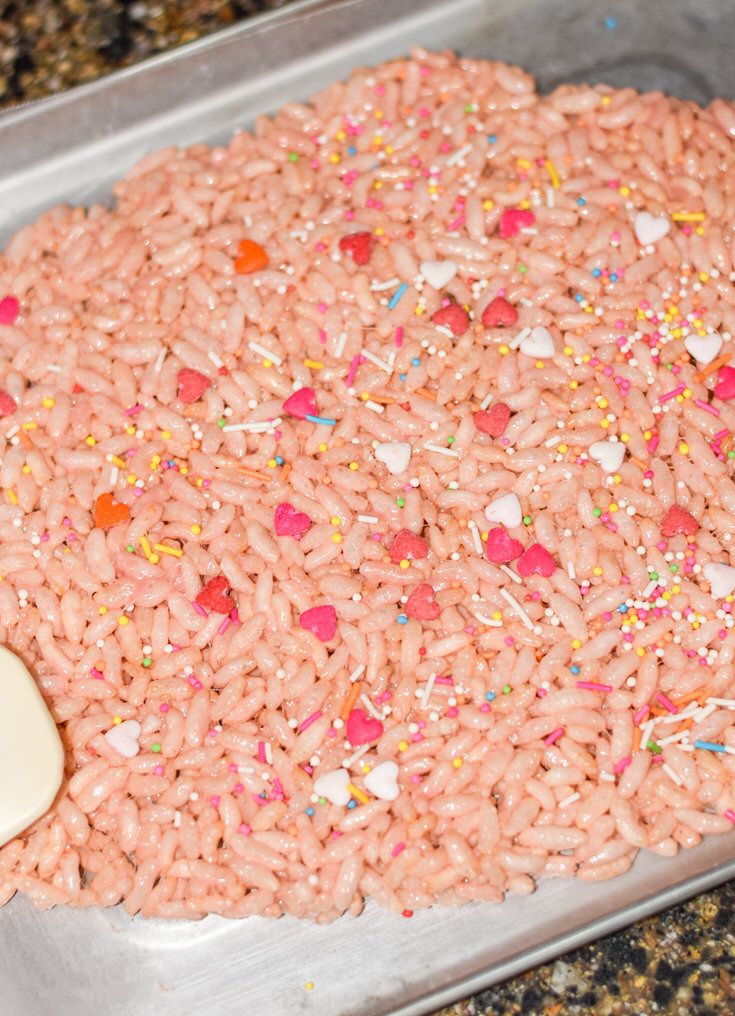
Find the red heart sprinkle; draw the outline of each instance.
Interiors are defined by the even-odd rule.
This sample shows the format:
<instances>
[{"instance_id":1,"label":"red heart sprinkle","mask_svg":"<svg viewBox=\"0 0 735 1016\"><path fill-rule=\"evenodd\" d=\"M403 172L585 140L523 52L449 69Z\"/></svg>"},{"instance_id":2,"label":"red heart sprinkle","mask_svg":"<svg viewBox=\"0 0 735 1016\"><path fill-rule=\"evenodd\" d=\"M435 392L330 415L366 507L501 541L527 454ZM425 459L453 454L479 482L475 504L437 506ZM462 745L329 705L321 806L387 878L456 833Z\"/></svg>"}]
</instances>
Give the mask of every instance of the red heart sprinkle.
<instances>
[{"instance_id":1,"label":"red heart sprinkle","mask_svg":"<svg viewBox=\"0 0 735 1016\"><path fill-rule=\"evenodd\" d=\"M209 388L211 383L210 379L200 372L191 368L183 368L177 373L178 396L181 401L186 404L193 403Z\"/></svg>"},{"instance_id":2,"label":"red heart sprinkle","mask_svg":"<svg viewBox=\"0 0 735 1016\"><path fill-rule=\"evenodd\" d=\"M358 746L377 740L382 735L384 728L383 723L378 719L367 714L363 709L355 708L350 713L345 724L346 736L351 745Z\"/></svg>"},{"instance_id":3,"label":"red heart sprinkle","mask_svg":"<svg viewBox=\"0 0 735 1016\"><path fill-rule=\"evenodd\" d=\"M6 296L0 300L0 324L12 325L16 319L19 309L19 302L14 296Z\"/></svg>"},{"instance_id":4,"label":"red heart sprinkle","mask_svg":"<svg viewBox=\"0 0 735 1016\"><path fill-rule=\"evenodd\" d=\"M515 209L507 209L501 214L499 233L501 238L507 239L517 235L522 228L528 228L532 226L535 221L535 216L533 212L529 210Z\"/></svg>"},{"instance_id":5,"label":"red heart sprinkle","mask_svg":"<svg viewBox=\"0 0 735 1016\"><path fill-rule=\"evenodd\" d=\"M311 526L311 520L308 515L298 510L291 504L287 502L283 502L276 507L274 515L274 525L275 531L278 536L290 535L299 541Z\"/></svg>"},{"instance_id":6,"label":"red heart sprinkle","mask_svg":"<svg viewBox=\"0 0 735 1016\"><path fill-rule=\"evenodd\" d=\"M0 418L11 415L16 411L17 405L15 401L8 393L3 390L0 390Z\"/></svg>"},{"instance_id":7,"label":"red heart sprinkle","mask_svg":"<svg viewBox=\"0 0 735 1016\"><path fill-rule=\"evenodd\" d=\"M311 631L322 642L329 642L335 636L337 619L335 606L331 605L322 605L305 610L300 616L300 624L303 629Z\"/></svg>"},{"instance_id":8,"label":"red heart sprinkle","mask_svg":"<svg viewBox=\"0 0 735 1016\"><path fill-rule=\"evenodd\" d=\"M551 576L556 570L556 564L553 558L541 544L535 543L528 548L517 561L516 566L518 573L525 577L537 573L542 576L547 577Z\"/></svg>"},{"instance_id":9,"label":"red heart sprinkle","mask_svg":"<svg viewBox=\"0 0 735 1016\"><path fill-rule=\"evenodd\" d=\"M469 326L469 317L467 311L457 303L452 303L437 310L433 316L432 320L436 325L448 327L456 337L465 333Z\"/></svg>"},{"instance_id":10,"label":"red heart sprinkle","mask_svg":"<svg viewBox=\"0 0 735 1016\"><path fill-rule=\"evenodd\" d=\"M347 235L341 238L339 242L339 247L342 252L350 254L357 265L361 265L369 262L373 247L373 236L368 232L364 231Z\"/></svg>"},{"instance_id":11,"label":"red heart sprinkle","mask_svg":"<svg viewBox=\"0 0 735 1016\"><path fill-rule=\"evenodd\" d=\"M489 411L481 410L475 413L473 419L477 428L493 437L500 437L504 432L510 419L510 408L504 403L497 403L493 405Z\"/></svg>"},{"instance_id":12,"label":"red heart sprinkle","mask_svg":"<svg viewBox=\"0 0 735 1016\"><path fill-rule=\"evenodd\" d=\"M660 524L662 535L668 538L678 534L694 535L698 532L699 526L696 520L688 511L677 505L672 505L666 512L663 517Z\"/></svg>"},{"instance_id":13,"label":"red heart sprinkle","mask_svg":"<svg viewBox=\"0 0 735 1016\"><path fill-rule=\"evenodd\" d=\"M718 373L717 382L714 388L714 395L718 398L725 400L735 397L735 368L726 365L720 368Z\"/></svg>"},{"instance_id":14,"label":"red heart sprinkle","mask_svg":"<svg viewBox=\"0 0 735 1016\"><path fill-rule=\"evenodd\" d=\"M401 529L393 541L390 550L391 562L396 563L402 560L410 558L421 559L426 557L428 553L428 545L424 539L414 534L409 529Z\"/></svg>"},{"instance_id":15,"label":"red heart sprinkle","mask_svg":"<svg viewBox=\"0 0 735 1016\"><path fill-rule=\"evenodd\" d=\"M314 390L308 387L304 387L299 389L286 399L282 407L284 412L301 419L306 419L307 415L318 416L316 400Z\"/></svg>"},{"instance_id":16,"label":"red heart sprinkle","mask_svg":"<svg viewBox=\"0 0 735 1016\"><path fill-rule=\"evenodd\" d=\"M225 576L216 576L208 581L200 591L196 598L197 603L209 610L224 614L228 614L235 606L234 600L225 591L229 589L229 583Z\"/></svg>"},{"instance_id":17,"label":"red heart sprinkle","mask_svg":"<svg viewBox=\"0 0 735 1016\"><path fill-rule=\"evenodd\" d=\"M523 544L518 540L513 538L500 526L489 531L486 544L486 555L491 562L498 563L507 563L519 557L523 552Z\"/></svg>"},{"instance_id":18,"label":"red heart sprinkle","mask_svg":"<svg viewBox=\"0 0 735 1016\"><path fill-rule=\"evenodd\" d=\"M441 608L434 598L435 592L432 586L428 584L421 584L412 591L404 607L404 613L408 616L424 621L435 620L441 612Z\"/></svg>"},{"instance_id":19,"label":"red heart sprinkle","mask_svg":"<svg viewBox=\"0 0 735 1016\"><path fill-rule=\"evenodd\" d=\"M108 528L127 521L130 515L130 509L126 504L115 502L111 493L103 493L96 499L94 507L94 517L96 526L102 528Z\"/></svg>"},{"instance_id":20,"label":"red heart sprinkle","mask_svg":"<svg viewBox=\"0 0 735 1016\"><path fill-rule=\"evenodd\" d=\"M488 328L495 327L504 327L511 326L517 322L518 318L518 312L515 307L511 304L503 297L497 296L489 303L483 312L481 317L481 321L484 326Z\"/></svg>"}]
</instances>

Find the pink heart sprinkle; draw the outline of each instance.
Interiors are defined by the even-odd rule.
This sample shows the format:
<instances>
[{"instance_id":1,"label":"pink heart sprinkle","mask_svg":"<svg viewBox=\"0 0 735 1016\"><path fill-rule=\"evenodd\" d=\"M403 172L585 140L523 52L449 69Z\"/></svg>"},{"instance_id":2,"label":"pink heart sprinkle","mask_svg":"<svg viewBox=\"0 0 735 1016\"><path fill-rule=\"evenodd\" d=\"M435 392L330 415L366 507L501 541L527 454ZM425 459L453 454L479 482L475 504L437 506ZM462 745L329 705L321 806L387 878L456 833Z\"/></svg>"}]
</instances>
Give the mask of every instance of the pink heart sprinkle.
<instances>
[{"instance_id":1,"label":"pink heart sprinkle","mask_svg":"<svg viewBox=\"0 0 735 1016\"><path fill-rule=\"evenodd\" d=\"M303 629L311 631L322 642L329 642L335 636L337 619L335 606L331 605L322 605L305 610L300 616L300 624Z\"/></svg>"},{"instance_id":2,"label":"pink heart sprinkle","mask_svg":"<svg viewBox=\"0 0 735 1016\"><path fill-rule=\"evenodd\" d=\"M209 388L211 383L210 379L200 372L191 368L183 368L177 373L178 395L179 399L186 404L194 403Z\"/></svg>"},{"instance_id":3,"label":"pink heart sprinkle","mask_svg":"<svg viewBox=\"0 0 735 1016\"><path fill-rule=\"evenodd\" d=\"M0 390L0 418L13 414L17 410L17 405L15 401L8 393L3 390Z\"/></svg>"},{"instance_id":4,"label":"pink heart sprinkle","mask_svg":"<svg viewBox=\"0 0 735 1016\"><path fill-rule=\"evenodd\" d=\"M493 437L498 437L503 434L509 422L511 413L509 407L504 403L497 403L492 406L490 410L481 410L475 413L473 419L477 428Z\"/></svg>"},{"instance_id":5,"label":"pink heart sprinkle","mask_svg":"<svg viewBox=\"0 0 735 1016\"><path fill-rule=\"evenodd\" d=\"M345 724L346 736L351 745L358 746L377 740L382 735L384 728L383 723L376 718L369 715L363 710L355 707L350 713Z\"/></svg>"},{"instance_id":6,"label":"pink heart sprinkle","mask_svg":"<svg viewBox=\"0 0 735 1016\"><path fill-rule=\"evenodd\" d=\"M718 373L717 382L714 388L714 395L723 400L727 400L735 397L735 368L726 365L721 367Z\"/></svg>"},{"instance_id":7,"label":"pink heart sprinkle","mask_svg":"<svg viewBox=\"0 0 735 1016\"><path fill-rule=\"evenodd\" d=\"M514 306L508 302L505 298L498 296L493 299L487 306L483 312L481 317L481 321L484 326L488 328L495 327L506 327L511 326L517 322L518 318L518 312Z\"/></svg>"},{"instance_id":8,"label":"pink heart sprinkle","mask_svg":"<svg viewBox=\"0 0 735 1016\"><path fill-rule=\"evenodd\" d=\"M409 596L404 608L404 612L408 617L412 617L422 621L435 620L441 612L441 608L434 598L435 592L432 586L428 584L421 584L415 588Z\"/></svg>"},{"instance_id":9,"label":"pink heart sprinkle","mask_svg":"<svg viewBox=\"0 0 735 1016\"><path fill-rule=\"evenodd\" d=\"M283 502L276 507L274 515L274 525L275 531L278 536L288 535L299 541L311 526L311 519L307 514L297 510L293 505L287 502Z\"/></svg>"},{"instance_id":10,"label":"pink heart sprinkle","mask_svg":"<svg viewBox=\"0 0 735 1016\"><path fill-rule=\"evenodd\" d=\"M14 296L6 296L0 300L0 324L12 325L15 321L19 311L19 302Z\"/></svg>"},{"instance_id":11,"label":"pink heart sprinkle","mask_svg":"<svg viewBox=\"0 0 735 1016\"><path fill-rule=\"evenodd\" d=\"M339 247L342 252L350 254L356 265L366 264L369 260L373 249L373 238L370 232L362 231L342 237L339 242Z\"/></svg>"},{"instance_id":12,"label":"pink heart sprinkle","mask_svg":"<svg viewBox=\"0 0 735 1016\"><path fill-rule=\"evenodd\" d=\"M499 233L501 238L506 239L513 237L519 234L522 228L530 228L535 221L535 216L533 212L529 210L515 209L507 209L501 214Z\"/></svg>"},{"instance_id":13,"label":"pink heart sprinkle","mask_svg":"<svg viewBox=\"0 0 735 1016\"><path fill-rule=\"evenodd\" d=\"M544 577L550 577L556 570L556 564L553 558L541 544L535 543L528 548L517 561L516 568L520 575L526 577L536 573Z\"/></svg>"},{"instance_id":14,"label":"pink heart sprinkle","mask_svg":"<svg viewBox=\"0 0 735 1016\"><path fill-rule=\"evenodd\" d=\"M225 576L217 576L208 581L196 597L196 602L207 609L223 614L227 614L234 608L235 604L233 600L226 592L229 587L229 583Z\"/></svg>"},{"instance_id":15,"label":"pink heart sprinkle","mask_svg":"<svg viewBox=\"0 0 735 1016\"><path fill-rule=\"evenodd\" d=\"M282 407L284 412L301 419L306 419L308 415L318 416L315 392L310 387L303 387L295 392L285 400Z\"/></svg>"},{"instance_id":16,"label":"pink heart sprinkle","mask_svg":"<svg viewBox=\"0 0 735 1016\"><path fill-rule=\"evenodd\" d=\"M486 546L486 557L494 563L507 563L519 557L523 552L523 545L519 540L512 538L501 526L488 531Z\"/></svg>"},{"instance_id":17,"label":"pink heart sprinkle","mask_svg":"<svg viewBox=\"0 0 735 1016\"><path fill-rule=\"evenodd\" d=\"M466 310L455 302L445 307L438 309L434 314L432 320L436 325L448 327L454 335L459 336L465 333L469 326L469 317Z\"/></svg>"},{"instance_id":18,"label":"pink heart sprinkle","mask_svg":"<svg viewBox=\"0 0 735 1016\"><path fill-rule=\"evenodd\" d=\"M667 538L679 534L693 535L697 533L699 526L696 520L688 511L677 505L672 505L666 512L661 521L660 526L662 534Z\"/></svg>"},{"instance_id":19,"label":"pink heart sprinkle","mask_svg":"<svg viewBox=\"0 0 735 1016\"><path fill-rule=\"evenodd\" d=\"M428 545L424 539L414 534L409 529L401 529L394 539L390 549L391 560L394 564L409 558L421 559L426 557L428 553Z\"/></svg>"}]
</instances>

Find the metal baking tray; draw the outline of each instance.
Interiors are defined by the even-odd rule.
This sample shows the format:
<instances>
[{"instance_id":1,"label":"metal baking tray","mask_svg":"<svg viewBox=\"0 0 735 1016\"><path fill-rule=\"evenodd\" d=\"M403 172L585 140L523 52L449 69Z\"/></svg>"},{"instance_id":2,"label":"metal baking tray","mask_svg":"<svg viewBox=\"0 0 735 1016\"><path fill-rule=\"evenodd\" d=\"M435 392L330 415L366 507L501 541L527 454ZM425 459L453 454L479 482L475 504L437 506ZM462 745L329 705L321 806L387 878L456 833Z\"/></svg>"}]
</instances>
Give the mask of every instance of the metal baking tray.
<instances>
[{"instance_id":1,"label":"metal baking tray","mask_svg":"<svg viewBox=\"0 0 735 1016\"><path fill-rule=\"evenodd\" d=\"M0 242L53 203L108 200L111 183L142 155L167 143L219 142L290 99L303 99L361 64L372 64L406 53L413 44L520 64L536 75L542 92L568 80L662 90L699 103L735 95L735 68L730 49L735 33L735 6L728 0L676 0L645 4L632 0L304 0L67 93L0 114ZM667 860L644 852L626 875L602 884L547 879L531 897L510 897L501 904L421 911L408 920L369 905L358 919L345 916L327 928L295 921L254 918L234 922L211 916L198 923L129 918L121 908L38 912L19 894L0 912L0 1010L4 1016L96 1016L102 1007L108 1016L179 1016L205 1010L211 1016L319 1014L325 1016L420 1016L735 877L735 830Z\"/></svg>"}]
</instances>

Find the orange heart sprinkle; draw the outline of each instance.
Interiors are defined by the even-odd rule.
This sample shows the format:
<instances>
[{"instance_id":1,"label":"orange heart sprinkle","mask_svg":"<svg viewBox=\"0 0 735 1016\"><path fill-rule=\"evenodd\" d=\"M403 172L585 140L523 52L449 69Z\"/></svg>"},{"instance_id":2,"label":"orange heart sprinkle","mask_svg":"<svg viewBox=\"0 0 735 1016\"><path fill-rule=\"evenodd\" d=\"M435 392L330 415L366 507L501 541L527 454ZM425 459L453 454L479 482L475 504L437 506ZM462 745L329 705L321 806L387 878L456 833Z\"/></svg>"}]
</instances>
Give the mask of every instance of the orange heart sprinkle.
<instances>
[{"instance_id":1,"label":"orange heart sprinkle","mask_svg":"<svg viewBox=\"0 0 735 1016\"><path fill-rule=\"evenodd\" d=\"M111 493L103 493L96 499L94 507L94 517L96 526L103 528L109 528L126 521L130 515L130 510L128 506L123 503L115 502Z\"/></svg>"},{"instance_id":2,"label":"orange heart sprinkle","mask_svg":"<svg viewBox=\"0 0 735 1016\"><path fill-rule=\"evenodd\" d=\"M240 256L236 259L234 265L235 269L238 274L248 274L264 267L268 264L268 257L264 249L254 241L249 239L243 239L238 246Z\"/></svg>"}]
</instances>

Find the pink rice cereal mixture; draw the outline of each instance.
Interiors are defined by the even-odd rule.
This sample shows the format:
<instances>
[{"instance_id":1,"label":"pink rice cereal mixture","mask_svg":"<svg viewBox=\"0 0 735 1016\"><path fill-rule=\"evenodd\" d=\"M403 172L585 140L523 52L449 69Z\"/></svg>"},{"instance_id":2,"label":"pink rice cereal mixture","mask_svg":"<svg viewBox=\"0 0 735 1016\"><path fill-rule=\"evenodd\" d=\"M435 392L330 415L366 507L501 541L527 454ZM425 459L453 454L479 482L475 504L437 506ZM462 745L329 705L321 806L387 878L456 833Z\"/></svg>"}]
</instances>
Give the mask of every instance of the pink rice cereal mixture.
<instances>
[{"instance_id":1,"label":"pink rice cereal mixture","mask_svg":"<svg viewBox=\"0 0 735 1016\"><path fill-rule=\"evenodd\" d=\"M410 58L358 71L305 104L292 103L222 147L168 148L144 158L115 189L115 208L55 208L16 235L0 260L1 381L0 638L30 665L63 734L67 764L63 789L49 813L0 851L0 902L21 889L39 906L124 904L131 914L185 917L287 913L324 922L362 909L366 896L397 912L532 892L539 877L602 879L624 873L642 847L667 857L735 824L734 511L735 399L735 109L719 100L705 110L655 93L570 86L540 98L529 75L506 66L417 51Z\"/></svg>"}]
</instances>

